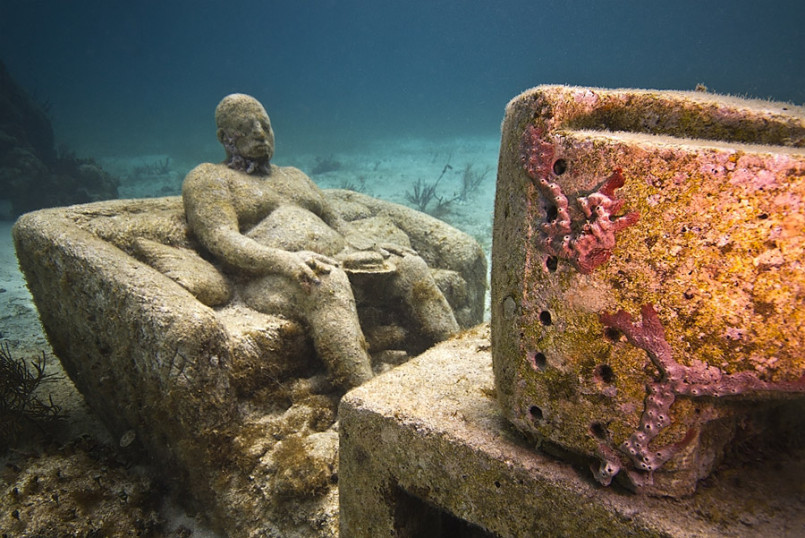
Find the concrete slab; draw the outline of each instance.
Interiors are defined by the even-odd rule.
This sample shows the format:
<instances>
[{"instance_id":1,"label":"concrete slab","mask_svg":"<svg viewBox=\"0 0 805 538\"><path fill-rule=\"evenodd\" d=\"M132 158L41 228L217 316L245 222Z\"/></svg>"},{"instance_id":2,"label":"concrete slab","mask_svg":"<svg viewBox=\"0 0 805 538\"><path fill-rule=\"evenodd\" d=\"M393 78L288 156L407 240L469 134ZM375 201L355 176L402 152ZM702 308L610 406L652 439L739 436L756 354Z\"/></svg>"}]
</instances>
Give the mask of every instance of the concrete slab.
<instances>
[{"instance_id":1,"label":"concrete slab","mask_svg":"<svg viewBox=\"0 0 805 538\"><path fill-rule=\"evenodd\" d=\"M347 538L470 536L540 537L561 536L801 536L805 525L805 469L801 451L761 463L747 457L744 464L718 471L700 486L695 496L683 499L654 498L596 484L587 469L578 468L537 451L507 423L495 398L488 326L483 324L350 392L342 400L340 407L340 533Z\"/></svg>"}]
</instances>

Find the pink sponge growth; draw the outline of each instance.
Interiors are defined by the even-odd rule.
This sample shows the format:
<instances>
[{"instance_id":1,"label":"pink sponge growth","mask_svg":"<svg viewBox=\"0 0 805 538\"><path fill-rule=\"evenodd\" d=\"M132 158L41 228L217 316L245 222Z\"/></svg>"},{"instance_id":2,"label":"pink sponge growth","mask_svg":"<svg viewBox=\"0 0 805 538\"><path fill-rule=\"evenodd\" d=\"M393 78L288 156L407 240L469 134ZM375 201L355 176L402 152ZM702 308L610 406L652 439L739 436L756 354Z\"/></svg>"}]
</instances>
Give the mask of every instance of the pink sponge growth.
<instances>
[{"instance_id":1,"label":"pink sponge growth","mask_svg":"<svg viewBox=\"0 0 805 538\"><path fill-rule=\"evenodd\" d=\"M651 303L641 307L642 321L634 322L630 314L622 309L614 314L602 313L599 317L603 326L620 330L630 344L645 351L660 373L659 380L648 384L644 407L638 429L618 447L620 454L604 443L599 448L599 455L602 461L598 469L593 469L596 479L606 486L620 469L626 468L631 481L635 486L651 483L651 473L659 468L690 441L696 432L691 428L685 438L673 445L651 449L650 444L664 428L671 424L670 408L678 396L701 397L719 397L743 395L764 392L776 392L799 393L805 392L805 375L796 381L772 383L761 380L752 372L726 373L701 361L694 361L690 367L674 361L672 348L666 340L664 328Z\"/></svg>"},{"instance_id":2,"label":"pink sponge growth","mask_svg":"<svg viewBox=\"0 0 805 538\"><path fill-rule=\"evenodd\" d=\"M614 198L614 191L624 185L625 181L622 170L617 168L598 191L587 196L577 198L577 202L581 208L586 218L580 232L572 243L575 264L581 273L588 274L596 267L608 261L616 242L615 234L623 229L636 223L639 219L639 214L633 211L622 216L614 216L620 211L624 204L624 200Z\"/></svg>"},{"instance_id":3,"label":"pink sponge growth","mask_svg":"<svg viewBox=\"0 0 805 538\"><path fill-rule=\"evenodd\" d=\"M557 159L554 145L546 138L543 129L530 125L523 132L520 157L524 170L538 188L543 198L545 213L544 222L541 227L540 246L551 256L568 261L582 274L589 274L597 267L608 261L616 244L616 233L638 222L639 214L635 212L617 216L626 201L615 198L615 191L624 185L625 179L620 168L616 169L597 191L575 199L576 213L584 217L574 224L571 218L571 205L559 184L553 180L565 170L564 160Z\"/></svg>"},{"instance_id":4,"label":"pink sponge growth","mask_svg":"<svg viewBox=\"0 0 805 538\"><path fill-rule=\"evenodd\" d=\"M555 151L553 145L546 139L544 130L533 125L528 125L523 132L520 150L520 158L523 166L526 172L532 179L547 178L552 172L554 156Z\"/></svg>"}]
</instances>

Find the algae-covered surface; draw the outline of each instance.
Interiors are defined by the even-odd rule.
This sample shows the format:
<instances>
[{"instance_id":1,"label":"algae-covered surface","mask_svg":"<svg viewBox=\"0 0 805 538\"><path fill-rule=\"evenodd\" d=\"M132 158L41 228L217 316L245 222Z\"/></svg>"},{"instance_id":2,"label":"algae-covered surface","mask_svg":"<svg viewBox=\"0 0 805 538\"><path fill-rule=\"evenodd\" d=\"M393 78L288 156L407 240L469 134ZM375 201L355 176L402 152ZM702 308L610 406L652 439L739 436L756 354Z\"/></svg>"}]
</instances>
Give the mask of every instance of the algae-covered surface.
<instances>
[{"instance_id":1,"label":"algae-covered surface","mask_svg":"<svg viewBox=\"0 0 805 538\"><path fill-rule=\"evenodd\" d=\"M517 426L556 448L599 458L611 475L626 467L632 487L660 494L687 494L719 459L718 453L738 428L736 416L745 416L747 401L786 399L803 391L805 333L796 328L804 326L805 254L805 162L803 113L798 107L694 93L610 90L546 86L527 92L510 103L503 133L497 197L492 287L493 337L501 400ZM640 447L630 454L623 442L638 438Z\"/></svg>"},{"instance_id":2,"label":"algae-covered surface","mask_svg":"<svg viewBox=\"0 0 805 538\"><path fill-rule=\"evenodd\" d=\"M386 529L403 528L405 523L395 519L395 510L412 495L422 507L415 515L424 518L428 505L483 529L478 536L797 536L805 522L805 473L801 449L785 450L737 445L730 450L731 466L719 470L701 484L695 495L681 499L658 498L633 494L618 487L605 488L594 481L584 466L563 462L538 450L509 425L499 406L493 380L488 326L480 326L436 347L404 365L349 393L341 403L341 471L342 533L357 537L386 535Z\"/></svg>"}]
</instances>

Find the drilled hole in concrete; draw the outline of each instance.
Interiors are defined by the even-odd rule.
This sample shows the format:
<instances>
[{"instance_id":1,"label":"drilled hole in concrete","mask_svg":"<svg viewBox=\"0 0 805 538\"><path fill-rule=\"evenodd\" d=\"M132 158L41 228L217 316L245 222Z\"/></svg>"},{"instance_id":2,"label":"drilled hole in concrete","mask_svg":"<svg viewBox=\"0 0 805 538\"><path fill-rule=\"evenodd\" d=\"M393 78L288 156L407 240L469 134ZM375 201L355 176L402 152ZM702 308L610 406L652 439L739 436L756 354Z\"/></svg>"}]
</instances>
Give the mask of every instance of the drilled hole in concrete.
<instances>
[{"instance_id":1,"label":"drilled hole in concrete","mask_svg":"<svg viewBox=\"0 0 805 538\"><path fill-rule=\"evenodd\" d=\"M594 422L590 424L590 433L597 439L601 440L605 440L609 437L607 429L605 425L599 422Z\"/></svg>"},{"instance_id":2,"label":"drilled hole in concrete","mask_svg":"<svg viewBox=\"0 0 805 538\"><path fill-rule=\"evenodd\" d=\"M544 370L547 366L547 359L545 355L541 352L528 351L527 358L535 370L540 371Z\"/></svg>"},{"instance_id":3,"label":"drilled hole in concrete","mask_svg":"<svg viewBox=\"0 0 805 538\"><path fill-rule=\"evenodd\" d=\"M539 317L540 321L543 325L548 326L552 325L552 318L550 312L546 310L540 312Z\"/></svg>"},{"instance_id":4,"label":"drilled hole in concrete","mask_svg":"<svg viewBox=\"0 0 805 538\"><path fill-rule=\"evenodd\" d=\"M546 266L549 272L554 272L557 270L558 264L558 258L555 256L548 256L546 259Z\"/></svg>"},{"instance_id":5,"label":"drilled hole in concrete","mask_svg":"<svg viewBox=\"0 0 805 538\"><path fill-rule=\"evenodd\" d=\"M605 327L604 334L605 338L613 342L619 341L622 333L618 329L611 327Z\"/></svg>"},{"instance_id":6,"label":"drilled hole in concrete","mask_svg":"<svg viewBox=\"0 0 805 538\"><path fill-rule=\"evenodd\" d=\"M613 370L608 364L602 364L595 367L593 374L596 381L606 384L612 384L615 379L615 374Z\"/></svg>"},{"instance_id":7,"label":"drilled hole in concrete","mask_svg":"<svg viewBox=\"0 0 805 538\"><path fill-rule=\"evenodd\" d=\"M534 420L542 420L543 418L543 413L541 409L537 406L532 406L529 408L529 412L531 416Z\"/></svg>"},{"instance_id":8,"label":"drilled hole in concrete","mask_svg":"<svg viewBox=\"0 0 805 538\"><path fill-rule=\"evenodd\" d=\"M693 299L695 297L695 293L691 288L683 293L683 297L687 300Z\"/></svg>"},{"instance_id":9,"label":"drilled hole in concrete","mask_svg":"<svg viewBox=\"0 0 805 538\"><path fill-rule=\"evenodd\" d=\"M557 159L554 163L552 168L555 175L562 175L567 169L567 161L564 159Z\"/></svg>"}]
</instances>

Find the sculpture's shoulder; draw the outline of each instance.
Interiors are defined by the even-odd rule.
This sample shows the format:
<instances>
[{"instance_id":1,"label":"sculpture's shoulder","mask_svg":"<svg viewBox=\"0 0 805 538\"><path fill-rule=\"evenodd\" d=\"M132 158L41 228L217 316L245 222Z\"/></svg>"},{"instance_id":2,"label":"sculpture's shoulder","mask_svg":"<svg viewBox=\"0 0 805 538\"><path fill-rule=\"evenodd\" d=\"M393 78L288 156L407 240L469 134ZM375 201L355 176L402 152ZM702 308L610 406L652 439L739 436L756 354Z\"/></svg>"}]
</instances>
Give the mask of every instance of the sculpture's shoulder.
<instances>
[{"instance_id":1,"label":"sculpture's shoulder","mask_svg":"<svg viewBox=\"0 0 805 538\"><path fill-rule=\"evenodd\" d=\"M193 168L185 177L182 186L182 194L187 210L187 204L191 202L194 206L200 204L204 205L211 200L229 199L233 181L232 172L225 164L202 163Z\"/></svg>"},{"instance_id":2,"label":"sculpture's shoulder","mask_svg":"<svg viewBox=\"0 0 805 538\"><path fill-rule=\"evenodd\" d=\"M315 182L304 172L300 169L293 166L278 166L272 165L272 176L287 178L296 182L301 182L305 184L315 186Z\"/></svg>"},{"instance_id":3,"label":"sculpture's shoulder","mask_svg":"<svg viewBox=\"0 0 805 538\"><path fill-rule=\"evenodd\" d=\"M221 204L227 205L232 203L230 185L229 170L225 165L209 163L202 163L194 168L186 175L182 185L182 198L186 214L193 227L202 226L201 222L208 219L217 212L213 209ZM204 216L201 220L197 217Z\"/></svg>"},{"instance_id":4,"label":"sculpture's shoulder","mask_svg":"<svg viewBox=\"0 0 805 538\"><path fill-rule=\"evenodd\" d=\"M185 188L197 184L206 183L212 181L219 181L225 178L228 174L229 169L224 164L202 163L190 170L186 176L183 184Z\"/></svg>"}]
</instances>

